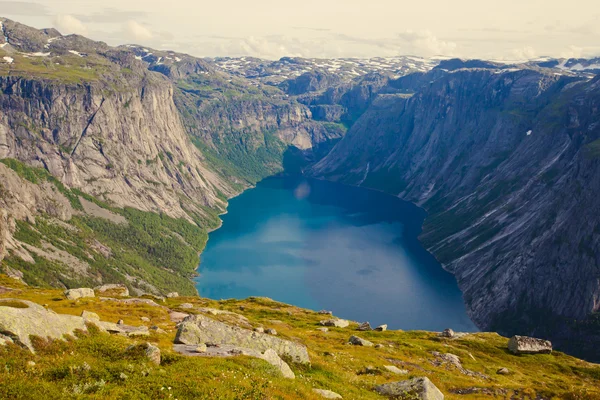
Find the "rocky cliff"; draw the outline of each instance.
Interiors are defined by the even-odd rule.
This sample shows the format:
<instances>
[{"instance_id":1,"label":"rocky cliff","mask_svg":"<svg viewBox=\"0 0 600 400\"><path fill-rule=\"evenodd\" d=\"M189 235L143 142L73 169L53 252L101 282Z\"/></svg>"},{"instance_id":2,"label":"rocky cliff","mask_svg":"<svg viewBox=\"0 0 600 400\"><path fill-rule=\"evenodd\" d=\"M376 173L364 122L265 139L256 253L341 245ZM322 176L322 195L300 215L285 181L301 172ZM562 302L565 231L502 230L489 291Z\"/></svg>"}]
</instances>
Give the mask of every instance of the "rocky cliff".
<instances>
[{"instance_id":1,"label":"rocky cliff","mask_svg":"<svg viewBox=\"0 0 600 400\"><path fill-rule=\"evenodd\" d=\"M583 343L599 337L594 315L600 310L600 238L597 218L600 163L597 141L600 137L600 78L589 80L538 69L502 70L476 67L441 73L434 70L417 84L411 96L380 96L332 152L312 169L313 175L386 191L423 206L429 213L420 239L457 279L472 319L483 329L495 329L507 333L538 333L558 340L559 346L591 357L592 347Z\"/></svg>"}]
</instances>

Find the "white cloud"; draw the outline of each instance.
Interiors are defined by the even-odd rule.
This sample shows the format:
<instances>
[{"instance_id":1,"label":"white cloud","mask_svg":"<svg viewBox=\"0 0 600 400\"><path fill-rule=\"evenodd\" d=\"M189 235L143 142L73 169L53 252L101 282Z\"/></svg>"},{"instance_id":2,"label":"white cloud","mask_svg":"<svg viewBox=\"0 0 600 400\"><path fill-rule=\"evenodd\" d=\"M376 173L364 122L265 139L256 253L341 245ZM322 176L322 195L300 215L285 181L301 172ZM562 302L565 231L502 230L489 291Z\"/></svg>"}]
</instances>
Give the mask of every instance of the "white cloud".
<instances>
[{"instance_id":1,"label":"white cloud","mask_svg":"<svg viewBox=\"0 0 600 400\"><path fill-rule=\"evenodd\" d=\"M135 21L130 20L124 25L123 32L128 39L136 41L146 41L152 39L153 35L151 31L147 28Z\"/></svg>"},{"instance_id":2,"label":"white cloud","mask_svg":"<svg viewBox=\"0 0 600 400\"><path fill-rule=\"evenodd\" d=\"M80 20L76 18L71 15L59 15L54 18L54 24L59 31L64 34L76 34L85 35L88 31L86 27Z\"/></svg>"},{"instance_id":3,"label":"white cloud","mask_svg":"<svg viewBox=\"0 0 600 400\"><path fill-rule=\"evenodd\" d=\"M511 52L511 56L516 60L529 60L538 57L536 50L533 47L529 46L525 46L525 47L517 49L513 49Z\"/></svg>"},{"instance_id":4,"label":"white cloud","mask_svg":"<svg viewBox=\"0 0 600 400\"><path fill-rule=\"evenodd\" d=\"M435 36L432 32L425 30L417 31L407 30L398 34L400 50L403 50L405 54L413 54L422 56L443 55L454 55L457 47L457 44L453 42L441 40Z\"/></svg>"}]
</instances>

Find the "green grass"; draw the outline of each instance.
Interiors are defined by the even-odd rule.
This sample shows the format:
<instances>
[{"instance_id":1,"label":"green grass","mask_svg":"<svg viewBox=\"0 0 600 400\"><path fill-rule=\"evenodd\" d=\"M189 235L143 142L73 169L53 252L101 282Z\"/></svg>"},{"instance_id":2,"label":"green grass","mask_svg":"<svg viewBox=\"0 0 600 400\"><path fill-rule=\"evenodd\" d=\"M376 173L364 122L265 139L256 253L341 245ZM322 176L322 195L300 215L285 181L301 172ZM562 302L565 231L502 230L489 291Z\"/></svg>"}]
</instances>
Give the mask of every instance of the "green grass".
<instances>
[{"instance_id":1,"label":"green grass","mask_svg":"<svg viewBox=\"0 0 600 400\"><path fill-rule=\"evenodd\" d=\"M120 303L92 298L69 301L59 291L27 287L0 274L0 285L15 289L0 296L33 301L42 304L59 313L78 315L84 310L97 313L102 320L111 321L123 318L127 324L140 325L141 317L150 318L149 324L160 326L166 333L152 334L147 340L159 346L163 354L161 366L151 365L139 352L127 350L137 340L100 333L92 329L89 334L80 334L77 340L46 342L35 339L36 355L15 346L0 347L0 398L23 399L35 398L156 399L320 399L311 389L318 388L331 390L340 394L346 399L382 399L373 390L374 385L427 375L444 394L446 399L476 399L535 398L600 400L600 366L582 361L556 351L548 355L515 356L507 351L507 339L492 333L477 333L458 340L439 339L435 333L418 331L357 332L355 323L347 328L331 328L327 334L315 330L323 316L311 311L261 298L238 300L215 301L198 297L168 298L163 304L166 308ZM246 316L251 326L275 327L281 338L295 340L307 346L311 362L310 366L290 365L296 375L296 380L286 380L265 362L247 357L223 358L186 357L173 353L172 346L176 328L168 316L168 309L179 310L182 303L191 303L196 307L209 307L231 311ZM467 376L454 367L433 365L433 351L455 354L461 358L464 368L487 375L489 379ZM348 337L355 334L383 347L371 348L347 345ZM475 394L469 395L453 394L456 389L485 388L496 395ZM395 375L384 369L384 365L395 365L410 372L407 376ZM229 323L240 320L230 315L208 316ZM509 375L499 375L495 372L502 367L509 368ZM368 365L375 368L375 374L363 374Z\"/></svg>"}]
</instances>

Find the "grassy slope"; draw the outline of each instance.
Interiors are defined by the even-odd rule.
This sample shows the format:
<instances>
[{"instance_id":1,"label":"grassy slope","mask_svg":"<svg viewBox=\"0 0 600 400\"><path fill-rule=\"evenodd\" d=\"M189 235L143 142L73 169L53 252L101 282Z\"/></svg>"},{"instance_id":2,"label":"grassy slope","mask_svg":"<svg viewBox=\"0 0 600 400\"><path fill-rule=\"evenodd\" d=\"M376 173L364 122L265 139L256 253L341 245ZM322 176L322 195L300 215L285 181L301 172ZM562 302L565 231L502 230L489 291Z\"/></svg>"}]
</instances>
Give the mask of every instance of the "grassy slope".
<instances>
[{"instance_id":1,"label":"grassy slope","mask_svg":"<svg viewBox=\"0 0 600 400\"><path fill-rule=\"evenodd\" d=\"M48 344L40 342L36 356L14 346L0 347L0 398L30 399L39 398L158 399L162 398L195 399L317 399L311 388L325 388L339 393L346 399L382 399L371 390L376 384L406 379L383 370L383 365L393 365L410 370L408 377L427 376L443 391L447 399L479 399L502 398L517 392L519 399L535 398L580 399L600 399L600 367L557 352L547 355L513 356L506 349L507 339L491 333L479 333L460 340L451 341L438 339L434 333L417 331L360 332L359 336L386 346L379 349L346 345L349 335L357 333L351 328L332 328L328 334L314 330L323 317L314 312L264 299L232 300L218 302L196 297L167 299L165 305L174 310L185 301L200 306L224 309L244 315L255 326L274 327L281 337L300 341L308 346L312 367L291 366L297 377L294 381L283 379L265 362L247 357L221 358L184 357L172 352L171 346L175 333L175 324L169 321L167 309L140 305L129 305L92 299L67 301L59 290L28 288L0 274L0 285L17 289L0 296L32 300L60 313L78 315L84 310L97 312L103 320L115 321L122 318L127 324L140 325L142 316L150 318L150 325L157 325L167 332L163 334L152 334L148 341L157 343L163 352L163 362L159 367L151 365L141 357L127 353L126 349L134 340L97 333L82 335L80 340ZM455 369L432 365L431 350L459 355L465 368L489 375L489 380L465 376ZM453 389L486 388L497 395L472 394L464 395L452 394ZM369 365L378 369L377 374L359 374ZM500 367L508 367L512 374L505 376L495 374ZM80 367L85 361L92 367L88 372ZM28 366L27 361L34 361L36 366ZM86 396L76 395L83 390ZM122 372L128 379L120 378Z\"/></svg>"}]
</instances>

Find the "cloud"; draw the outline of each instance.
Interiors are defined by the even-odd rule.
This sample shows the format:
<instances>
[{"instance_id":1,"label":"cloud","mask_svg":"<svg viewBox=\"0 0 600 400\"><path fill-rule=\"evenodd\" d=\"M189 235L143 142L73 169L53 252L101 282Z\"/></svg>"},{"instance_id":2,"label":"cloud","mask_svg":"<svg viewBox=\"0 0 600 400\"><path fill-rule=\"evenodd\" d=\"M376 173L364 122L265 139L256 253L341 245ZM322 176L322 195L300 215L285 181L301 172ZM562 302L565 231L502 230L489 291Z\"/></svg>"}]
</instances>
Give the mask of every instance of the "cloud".
<instances>
[{"instance_id":1,"label":"cloud","mask_svg":"<svg viewBox=\"0 0 600 400\"><path fill-rule=\"evenodd\" d=\"M57 29L63 33L69 34L73 33L75 34L86 35L88 31L85 25L78 19L71 15L59 15L55 17L53 22Z\"/></svg>"},{"instance_id":2,"label":"cloud","mask_svg":"<svg viewBox=\"0 0 600 400\"><path fill-rule=\"evenodd\" d=\"M425 56L438 55L452 55L456 52L457 44L453 42L441 40L435 36L432 32L425 30L419 31L407 30L397 35L400 41L402 46L409 49L409 54L413 54Z\"/></svg>"},{"instance_id":3,"label":"cloud","mask_svg":"<svg viewBox=\"0 0 600 400\"><path fill-rule=\"evenodd\" d=\"M537 53L536 51L533 47L529 46L525 46L525 47L517 49L513 49L511 52L511 56L515 58L513 59L520 60L528 60L533 59L537 57Z\"/></svg>"},{"instance_id":4,"label":"cloud","mask_svg":"<svg viewBox=\"0 0 600 400\"><path fill-rule=\"evenodd\" d=\"M3 15L35 16L45 16L49 15L46 6L36 3L31 2L5 1L0 1L0 9Z\"/></svg>"},{"instance_id":5,"label":"cloud","mask_svg":"<svg viewBox=\"0 0 600 400\"><path fill-rule=\"evenodd\" d=\"M123 32L126 37L130 40L139 41L146 41L152 39L154 36L150 30L137 22L132 20L126 22L123 28Z\"/></svg>"}]
</instances>

